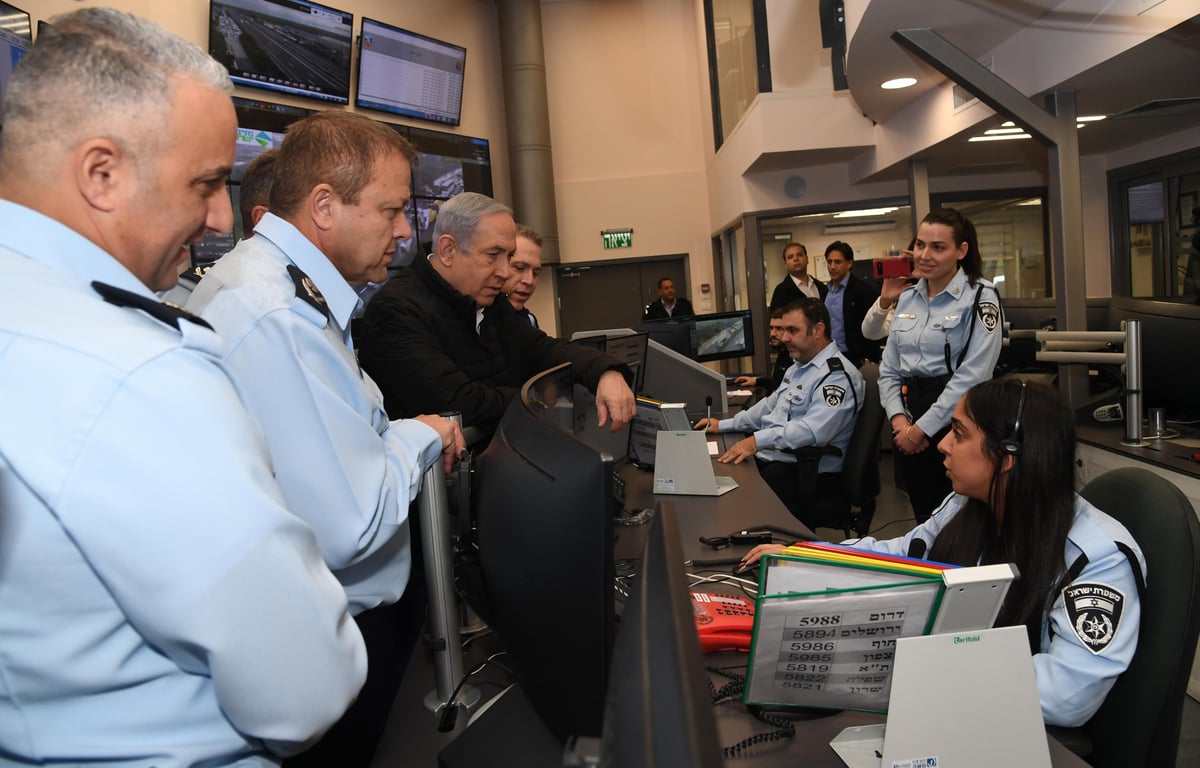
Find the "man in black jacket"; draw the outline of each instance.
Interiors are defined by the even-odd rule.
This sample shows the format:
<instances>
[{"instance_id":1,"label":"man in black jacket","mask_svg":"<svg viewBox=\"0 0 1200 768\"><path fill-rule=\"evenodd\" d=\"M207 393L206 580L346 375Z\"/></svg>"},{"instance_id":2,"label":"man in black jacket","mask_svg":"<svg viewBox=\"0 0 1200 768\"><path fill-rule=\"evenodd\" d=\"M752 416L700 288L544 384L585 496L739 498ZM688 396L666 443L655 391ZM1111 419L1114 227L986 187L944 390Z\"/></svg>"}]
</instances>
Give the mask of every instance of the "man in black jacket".
<instances>
[{"instance_id":1,"label":"man in black jacket","mask_svg":"<svg viewBox=\"0 0 1200 768\"><path fill-rule=\"evenodd\" d=\"M632 419L636 400L626 381L632 374L623 363L592 348L549 337L519 316L507 300L496 301L510 272L509 261L515 250L516 228L510 208L478 193L463 193L447 201L438 212L433 233L433 254L419 259L384 286L366 307L359 358L363 367L380 386L389 416L460 411L464 427L473 427L490 436L519 387L534 374L563 362L572 362L575 377L595 393L600 426L610 423L614 432Z\"/></svg>"},{"instance_id":2,"label":"man in black jacket","mask_svg":"<svg viewBox=\"0 0 1200 768\"><path fill-rule=\"evenodd\" d=\"M658 282L659 299L646 306L642 320L653 320L679 318L694 315L694 310L689 300L685 298L676 298L676 290L672 279L668 277L661 277Z\"/></svg>"},{"instance_id":3,"label":"man in black jacket","mask_svg":"<svg viewBox=\"0 0 1200 768\"><path fill-rule=\"evenodd\" d=\"M851 273L853 265L853 249L846 242L836 241L825 248L825 259L830 278L824 301L830 314L832 335L841 352L859 367L864 360L880 361L882 351L878 342L865 340L862 330L862 322L868 310L879 296L879 289Z\"/></svg>"},{"instance_id":4,"label":"man in black jacket","mask_svg":"<svg viewBox=\"0 0 1200 768\"><path fill-rule=\"evenodd\" d=\"M808 274L808 258L806 248L803 244L793 241L784 246L782 257L788 274L774 289L769 305L770 310L779 309L802 297L807 297L824 301L826 294L826 286Z\"/></svg>"}]
</instances>

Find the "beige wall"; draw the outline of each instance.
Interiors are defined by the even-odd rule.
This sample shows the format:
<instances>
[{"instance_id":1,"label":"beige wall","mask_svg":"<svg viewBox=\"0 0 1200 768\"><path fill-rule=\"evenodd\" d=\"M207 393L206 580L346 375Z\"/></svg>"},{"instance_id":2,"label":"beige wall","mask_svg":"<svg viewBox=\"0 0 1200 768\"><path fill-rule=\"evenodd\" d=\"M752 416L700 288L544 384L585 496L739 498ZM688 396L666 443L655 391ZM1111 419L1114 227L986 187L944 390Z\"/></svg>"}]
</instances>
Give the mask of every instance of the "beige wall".
<instances>
[{"instance_id":1,"label":"beige wall","mask_svg":"<svg viewBox=\"0 0 1200 768\"><path fill-rule=\"evenodd\" d=\"M565 263L688 253L691 293L713 278L711 235L740 220L744 213L817 205L836 205L907 195L904 183L865 181L873 172L990 115L987 107L970 107L948 117L949 89L939 89L883 127L864 119L847 94L830 91L828 52L821 48L815 0L768 0L774 93L760 96L717 153L713 149L702 0L541 0L561 252ZM340 0L328 4L466 46L467 53L461 133L490 139L496 198L511 201L495 1L483 0ZM1113 168L1198 145L1197 131L1107 158L1087 157L1082 161L1088 296L1109 294L1106 172ZM111 4L154 20L203 46L207 41L207 0L85 0L26 0L35 19L90 4ZM1052 47L1032 38L1007 44L997 52L1005 73L1033 89L1045 67L1082 67L1107 51L1043 50L1023 58L1018 45ZM932 180L934 190L993 189L1046 184L1038 173ZM802 159L771 163L773 153L846 146L848 161L807 163ZM555 332L553 283L548 271L530 306L550 333ZM604 251L599 231L633 227L633 248ZM805 177L809 190L800 202L783 194L783 180L797 172ZM1188 1L1166 0L1144 23L1161 26ZM241 95L313 107L312 102L240 87ZM1129 41L1113 34L1106 45L1116 50Z\"/></svg>"}]
</instances>

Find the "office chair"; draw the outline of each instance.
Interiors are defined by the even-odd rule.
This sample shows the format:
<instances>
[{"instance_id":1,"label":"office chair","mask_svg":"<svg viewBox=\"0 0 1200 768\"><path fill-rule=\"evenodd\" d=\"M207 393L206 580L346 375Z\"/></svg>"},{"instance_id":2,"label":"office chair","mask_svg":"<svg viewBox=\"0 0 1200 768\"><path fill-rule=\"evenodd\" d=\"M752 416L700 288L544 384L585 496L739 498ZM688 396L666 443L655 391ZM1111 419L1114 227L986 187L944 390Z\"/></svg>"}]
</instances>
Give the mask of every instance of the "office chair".
<instances>
[{"instance_id":1,"label":"office chair","mask_svg":"<svg viewBox=\"0 0 1200 768\"><path fill-rule=\"evenodd\" d=\"M864 392L861 408L844 455L843 467L833 495L821 495L811 499L812 517L823 524L842 528L847 538L867 535L875 512L877 496L881 489L879 466L880 452L880 436L885 418L885 413L880 400L877 381L879 373L878 365L867 361L860 370L864 380ZM816 447L789 451L797 455L798 474L815 471L813 462L818 462L821 455L839 452L834 447Z\"/></svg>"},{"instance_id":2,"label":"office chair","mask_svg":"<svg viewBox=\"0 0 1200 768\"><path fill-rule=\"evenodd\" d=\"M1138 646L1128 669L1117 680L1100 709L1081 729L1091 743L1090 755L1081 753L1095 768L1114 766L1173 766L1176 762L1184 697L1200 628L1200 524L1188 499L1170 482L1146 469L1124 468L1107 472L1086 485L1080 495L1128 528L1141 548L1147 564L1147 587L1141 603L1142 614ZM1070 737L1059 739L1074 749Z\"/></svg>"}]
</instances>

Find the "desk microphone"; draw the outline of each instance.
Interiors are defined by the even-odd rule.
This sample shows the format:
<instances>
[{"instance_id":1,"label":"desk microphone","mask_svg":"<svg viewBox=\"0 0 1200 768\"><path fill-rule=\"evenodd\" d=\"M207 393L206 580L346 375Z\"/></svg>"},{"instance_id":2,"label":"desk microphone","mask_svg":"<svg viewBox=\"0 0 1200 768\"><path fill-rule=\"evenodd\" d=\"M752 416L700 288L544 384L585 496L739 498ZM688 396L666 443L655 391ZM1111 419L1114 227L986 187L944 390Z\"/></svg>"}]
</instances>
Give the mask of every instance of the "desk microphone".
<instances>
[{"instance_id":1,"label":"desk microphone","mask_svg":"<svg viewBox=\"0 0 1200 768\"><path fill-rule=\"evenodd\" d=\"M707 418L708 423L711 424L711 412L712 404L713 400L711 396L706 396Z\"/></svg>"},{"instance_id":2,"label":"desk microphone","mask_svg":"<svg viewBox=\"0 0 1200 768\"><path fill-rule=\"evenodd\" d=\"M923 538L915 537L910 543L907 554L908 557L914 559L922 559L926 552L927 544Z\"/></svg>"}]
</instances>

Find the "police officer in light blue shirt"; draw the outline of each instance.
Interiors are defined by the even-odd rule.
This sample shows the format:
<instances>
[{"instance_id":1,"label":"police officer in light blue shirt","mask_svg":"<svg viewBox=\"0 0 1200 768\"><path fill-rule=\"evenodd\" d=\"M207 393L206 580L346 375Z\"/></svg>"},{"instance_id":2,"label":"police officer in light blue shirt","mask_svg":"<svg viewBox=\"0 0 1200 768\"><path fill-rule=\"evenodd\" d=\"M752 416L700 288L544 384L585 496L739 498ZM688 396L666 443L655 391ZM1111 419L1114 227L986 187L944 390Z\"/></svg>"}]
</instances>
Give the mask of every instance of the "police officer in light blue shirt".
<instances>
[{"instance_id":1,"label":"police officer in light blue shirt","mask_svg":"<svg viewBox=\"0 0 1200 768\"><path fill-rule=\"evenodd\" d=\"M225 359L265 435L277 476L290 510L313 526L327 563L342 582L366 641L371 663L367 687L348 717L364 711L380 730L396 691L391 683L367 706L379 672L406 650L393 633L396 623L407 623L412 640L423 616L402 618L384 607L399 600L408 582L412 562L407 510L420 490L424 471L443 456L448 464L465 446L457 424L437 415L389 422L378 387L357 365L349 329L351 317L362 308L354 285L384 281L397 240L412 236L404 210L409 199L413 146L391 128L362 116L327 111L291 125L276 162L268 212L258 222L254 235L216 262L192 294L187 307L211 323L226 342ZM346 751L357 745L369 754L379 733L357 734L328 760L349 766L358 762ZM336 738L349 726L338 726L327 739Z\"/></svg>"},{"instance_id":2,"label":"police officer in light blue shirt","mask_svg":"<svg viewBox=\"0 0 1200 768\"><path fill-rule=\"evenodd\" d=\"M914 275L921 279L900 295L880 366L879 388L882 404L890 420L899 471L918 523L924 521L950 489L936 445L947 431L953 407L972 385L991 378L1003 343L1000 299L992 284L981 277L982 263L973 224L953 208L931 211L920 224L914 247Z\"/></svg>"},{"instance_id":3,"label":"police officer in light blue shirt","mask_svg":"<svg viewBox=\"0 0 1200 768\"><path fill-rule=\"evenodd\" d=\"M784 374L782 383L771 395L731 418L699 420L694 427L711 432L739 431L752 433L728 449L718 460L723 463L738 463L753 456L764 480L795 516L811 528L815 524L800 493L795 456L784 449L830 446L838 450L819 457L812 494L829 493L843 462L842 454L849 443L865 391L862 375L838 350L830 337L828 311L819 300L803 297L783 307L782 341L795 362Z\"/></svg>"},{"instance_id":4,"label":"police officer in light blue shirt","mask_svg":"<svg viewBox=\"0 0 1200 768\"><path fill-rule=\"evenodd\" d=\"M0 183L0 337L0 602L0 765L197 766L273 766L331 725L356 695L367 671L365 653L342 589L323 563L312 529L286 510L262 438L220 362L221 340L200 321L157 301L153 291L170 288L191 243L210 231L228 231L232 217L223 182L233 162L236 123L226 70L200 50L154 25L115 10L88 8L56 19L15 71L6 96Z\"/></svg>"},{"instance_id":5,"label":"police officer in light blue shirt","mask_svg":"<svg viewBox=\"0 0 1200 768\"><path fill-rule=\"evenodd\" d=\"M1150 579L1143 554L1129 530L1074 493L1076 443L1073 412L1052 387L1004 377L976 385L954 407L951 429L938 445L953 489L928 520L903 536L882 541L870 537L842 542L853 547L965 566L1011 562L1020 576L1009 588L995 621L995 626L1024 626L1029 637L1044 723L1079 727L1096 713L1118 677L1127 670L1139 642L1142 596ZM761 545L746 555L747 565L783 548L778 545Z\"/></svg>"}]
</instances>

